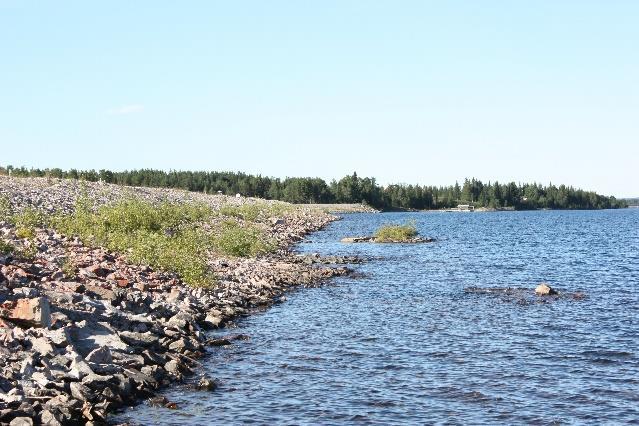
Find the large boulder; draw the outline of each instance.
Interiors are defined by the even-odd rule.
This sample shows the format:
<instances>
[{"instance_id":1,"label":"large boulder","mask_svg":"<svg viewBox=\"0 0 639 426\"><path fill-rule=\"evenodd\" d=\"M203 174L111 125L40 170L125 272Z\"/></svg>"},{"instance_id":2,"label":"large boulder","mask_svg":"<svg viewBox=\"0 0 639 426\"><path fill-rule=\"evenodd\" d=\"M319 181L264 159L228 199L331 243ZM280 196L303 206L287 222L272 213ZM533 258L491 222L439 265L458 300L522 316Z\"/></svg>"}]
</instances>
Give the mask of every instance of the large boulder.
<instances>
[{"instance_id":1,"label":"large boulder","mask_svg":"<svg viewBox=\"0 0 639 426\"><path fill-rule=\"evenodd\" d=\"M22 326L29 327L49 327L51 324L51 317L49 301L43 297L31 298L20 299L10 302L5 302L0 309L0 317L8 320Z\"/></svg>"}]
</instances>

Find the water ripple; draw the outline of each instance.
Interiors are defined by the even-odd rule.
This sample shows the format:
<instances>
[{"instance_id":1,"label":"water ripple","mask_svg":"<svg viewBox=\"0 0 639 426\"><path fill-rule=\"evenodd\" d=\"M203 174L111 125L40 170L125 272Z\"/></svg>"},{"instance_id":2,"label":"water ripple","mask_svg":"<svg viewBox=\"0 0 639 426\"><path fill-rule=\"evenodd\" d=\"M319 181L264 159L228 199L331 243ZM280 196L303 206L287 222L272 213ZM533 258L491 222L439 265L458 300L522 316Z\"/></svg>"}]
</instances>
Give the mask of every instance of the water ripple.
<instances>
[{"instance_id":1,"label":"water ripple","mask_svg":"<svg viewBox=\"0 0 639 426\"><path fill-rule=\"evenodd\" d=\"M211 393L195 393L182 386L169 391L166 397L179 403L181 410L173 411L143 405L125 412L116 420L142 424L374 424L562 424L639 423L639 209L619 211L575 212L530 212L477 214L374 214L348 215L298 248L302 251L365 256L371 260L356 267L359 278L341 278L332 285L293 293L285 303L241 321L237 331L252 337L212 354L205 362L205 373L220 380L220 389ZM424 245L339 244L341 236L369 234L383 222L415 219L422 234L439 239L436 243ZM548 281L564 294L585 293L586 297L539 298L529 292L539 281Z\"/></svg>"}]
</instances>

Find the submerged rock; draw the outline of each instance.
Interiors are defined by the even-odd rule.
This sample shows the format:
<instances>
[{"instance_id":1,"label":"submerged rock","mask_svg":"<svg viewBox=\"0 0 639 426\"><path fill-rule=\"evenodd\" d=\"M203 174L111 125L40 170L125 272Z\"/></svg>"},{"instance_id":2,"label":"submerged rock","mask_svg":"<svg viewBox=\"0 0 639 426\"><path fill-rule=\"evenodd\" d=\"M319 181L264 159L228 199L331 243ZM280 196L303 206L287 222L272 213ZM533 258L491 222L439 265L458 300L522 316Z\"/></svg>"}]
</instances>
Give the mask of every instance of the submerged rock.
<instances>
[{"instance_id":1,"label":"submerged rock","mask_svg":"<svg viewBox=\"0 0 639 426\"><path fill-rule=\"evenodd\" d=\"M404 240L383 240L385 241L378 240L373 236L367 236L363 237L346 237L339 240L344 243L364 243L366 242L381 243L428 243L435 242L436 240L432 238L422 237L417 236Z\"/></svg>"},{"instance_id":2,"label":"submerged rock","mask_svg":"<svg viewBox=\"0 0 639 426\"><path fill-rule=\"evenodd\" d=\"M217 386L215 380L212 380L206 377L203 377L197 382L196 389L204 391L210 391L214 390Z\"/></svg>"}]
</instances>

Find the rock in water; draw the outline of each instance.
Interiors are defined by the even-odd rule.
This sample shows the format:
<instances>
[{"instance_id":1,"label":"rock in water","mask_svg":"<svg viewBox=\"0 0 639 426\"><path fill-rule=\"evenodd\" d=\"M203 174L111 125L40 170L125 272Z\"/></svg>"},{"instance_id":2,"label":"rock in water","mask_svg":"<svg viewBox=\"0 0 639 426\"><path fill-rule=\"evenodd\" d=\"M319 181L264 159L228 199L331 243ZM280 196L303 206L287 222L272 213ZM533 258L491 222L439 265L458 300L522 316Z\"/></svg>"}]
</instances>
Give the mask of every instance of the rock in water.
<instances>
[{"instance_id":1,"label":"rock in water","mask_svg":"<svg viewBox=\"0 0 639 426\"><path fill-rule=\"evenodd\" d=\"M545 283L541 283L536 287L535 292L538 295L544 296L549 295L554 295L558 294L558 292Z\"/></svg>"},{"instance_id":2,"label":"rock in water","mask_svg":"<svg viewBox=\"0 0 639 426\"><path fill-rule=\"evenodd\" d=\"M198 390L207 391L211 391L215 389L216 385L215 381L210 379L206 377L202 377L198 382L196 386Z\"/></svg>"}]
</instances>

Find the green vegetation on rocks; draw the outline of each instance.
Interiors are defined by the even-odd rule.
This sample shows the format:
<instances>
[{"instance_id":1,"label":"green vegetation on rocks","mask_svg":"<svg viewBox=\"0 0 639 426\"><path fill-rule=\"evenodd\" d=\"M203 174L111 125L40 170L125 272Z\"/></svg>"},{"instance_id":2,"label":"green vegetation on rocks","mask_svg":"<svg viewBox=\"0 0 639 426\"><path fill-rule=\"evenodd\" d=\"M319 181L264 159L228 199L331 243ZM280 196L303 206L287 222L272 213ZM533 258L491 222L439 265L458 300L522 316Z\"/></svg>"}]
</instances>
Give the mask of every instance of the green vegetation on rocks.
<instances>
[{"instance_id":1,"label":"green vegetation on rocks","mask_svg":"<svg viewBox=\"0 0 639 426\"><path fill-rule=\"evenodd\" d=\"M255 256L273 251L276 247L275 243L269 240L260 229L253 225L241 225L233 221L224 221L217 234L212 239L213 245L220 253L231 256L244 257Z\"/></svg>"},{"instance_id":2,"label":"green vegetation on rocks","mask_svg":"<svg viewBox=\"0 0 639 426\"><path fill-rule=\"evenodd\" d=\"M133 262L146 264L179 274L184 281L193 286L208 286L214 281L209 272L206 260L210 244L208 234L198 225L213 215L213 211L205 206L189 204L172 204L167 202L157 205L138 200L131 199L103 206L93 211L86 200L80 200L73 215L61 215L53 218L53 226L65 234L79 237L85 243L96 246L103 246L111 250L126 254L129 260Z\"/></svg>"},{"instance_id":3,"label":"green vegetation on rocks","mask_svg":"<svg viewBox=\"0 0 639 426\"><path fill-rule=\"evenodd\" d=\"M404 224L390 224L384 225L377 230L374 236L376 242L399 242L408 241L417 236L417 230L415 224L411 222Z\"/></svg>"},{"instance_id":4,"label":"green vegetation on rocks","mask_svg":"<svg viewBox=\"0 0 639 426\"><path fill-rule=\"evenodd\" d=\"M215 281L210 271L207 262L211 251L232 256L253 256L270 251L275 247L258 227L253 224L247 224L243 227L233 220L227 220L216 223L211 221L220 214L207 206L195 204L182 204L165 202L157 205L144 201L129 199L100 207L96 210L92 209L86 200L80 200L73 215L58 215L53 220L53 227L68 235L77 236L86 243L95 246L103 246L111 250L126 254L130 261L148 265L176 273L187 283L194 286L209 286Z\"/></svg>"},{"instance_id":5,"label":"green vegetation on rocks","mask_svg":"<svg viewBox=\"0 0 639 426\"><path fill-rule=\"evenodd\" d=\"M15 251L15 247L12 245L2 240L0 240L0 254L2 254L7 255L12 253Z\"/></svg>"}]
</instances>

